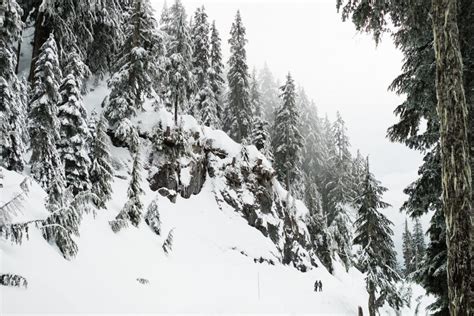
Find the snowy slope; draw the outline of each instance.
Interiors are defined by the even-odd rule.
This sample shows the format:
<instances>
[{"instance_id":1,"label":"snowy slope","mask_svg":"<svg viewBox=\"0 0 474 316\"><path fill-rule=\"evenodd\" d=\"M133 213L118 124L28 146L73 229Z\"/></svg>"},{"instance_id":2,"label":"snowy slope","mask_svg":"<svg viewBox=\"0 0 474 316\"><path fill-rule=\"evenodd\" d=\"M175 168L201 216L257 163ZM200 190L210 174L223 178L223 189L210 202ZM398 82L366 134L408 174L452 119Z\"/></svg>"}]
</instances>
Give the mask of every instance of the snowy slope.
<instances>
[{"instance_id":1,"label":"snowy slope","mask_svg":"<svg viewBox=\"0 0 474 316\"><path fill-rule=\"evenodd\" d=\"M30 239L21 246L14 246L2 241L2 271L16 273L26 277L29 283L29 289L1 288L2 313L65 312L185 312L198 311L206 313L215 312L290 312L354 314L358 305L366 301L361 275L355 271L349 274L343 273L334 278L322 267L304 274L288 266L254 263L252 257L272 258L276 250L274 244L257 230L249 226L241 216L230 210L219 210L214 200L210 187L206 185L202 193L189 199L178 199L176 204L147 190L145 205L153 198L158 197L164 233L174 227L174 246L170 255L166 256L161 248L163 239L155 235L143 223L139 229L131 227L115 235L107 224L123 206L127 180L115 179L114 187L115 197L107 211L101 212L94 219L92 215L86 216L81 227L81 236L77 241L80 250L78 256L71 261L67 261L34 230L30 234ZM323 279L324 293L313 293L312 287L315 279ZM143 285L137 282L136 278L147 278L151 283ZM32 196L31 200L41 206L41 199ZM10 181L7 174L5 183Z\"/></svg>"},{"instance_id":2,"label":"snowy slope","mask_svg":"<svg viewBox=\"0 0 474 316\"><path fill-rule=\"evenodd\" d=\"M28 289L0 287L0 314L17 313L148 313L152 312L177 313L189 312L214 313L296 313L346 315L356 315L358 306L362 306L366 315L367 296L363 275L353 268L348 272L336 262L333 276L321 265L304 273L289 265L280 264L281 254L275 243L249 224L245 218L226 203L216 201L216 188L223 179L206 180L199 194L186 199L178 196L175 203L151 190L147 181L148 171L143 169L142 188L146 191L142 201L146 208L153 199L157 200L162 224L160 237L153 233L143 221L138 228L131 226L114 234L109 225L124 205L132 160L127 149L112 147L112 155L117 169L113 185L114 194L106 209L85 216L80 229L80 237L76 239L79 249L78 256L70 261L65 260L59 251L45 241L37 229L30 229L30 239L19 246L0 239L0 273L17 273L28 280ZM242 146L234 142L221 131L199 126L191 116L183 116L181 122L185 130L201 132L203 138L212 140L214 146L226 152L230 161L241 152ZM22 208L14 222L46 218L47 213L44 207L45 192L31 180L31 186ZM165 127L173 124L171 114L162 109L154 111L148 102L145 107L148 111L140 114L134 121L140 129L140 134L149 133L159 120ZM4 188L0 189L2 204L15 195L25 176L4 170ZM83 99L88 111L101 112L100 103L108 90L103 82ZM174 236L172 252L167 256L161 246L172 228ZM263 165L271 169L271 164L259 154L253 146L248 146L250 160L263 158ZM296 201L296 217L301 218L308 211L302 202ZM314 280L322 280L324 292L313 292ZM277 181L273 181L274 190L281 196L287 195ZM273 261L276 265L254 262L259 258ZM429 302L429 298L424 298L420 305L421 312ZM144 162L150 150L146 145L142 152ZM414 288L414 299L422 293L419 288ZM242 201L254 198L242 193ZM142 284L136 278L147 279L150 283ZM412 315L413 311L405 309L402 315ZM382 313L394 315L393 310L388 309ZM182 172L182 181L186 182L186 172ZM266 218L270 221L275 219L270 213Z\"/></svg>"}]
</instances>

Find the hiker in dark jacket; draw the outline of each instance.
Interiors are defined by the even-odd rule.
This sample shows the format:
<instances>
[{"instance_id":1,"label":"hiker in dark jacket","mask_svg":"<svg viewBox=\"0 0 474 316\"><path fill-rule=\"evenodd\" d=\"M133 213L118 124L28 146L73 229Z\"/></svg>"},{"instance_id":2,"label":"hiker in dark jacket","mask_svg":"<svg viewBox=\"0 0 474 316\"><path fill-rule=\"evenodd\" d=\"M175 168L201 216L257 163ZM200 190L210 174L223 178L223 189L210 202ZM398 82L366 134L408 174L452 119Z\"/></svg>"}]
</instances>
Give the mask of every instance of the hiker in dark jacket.
<instances>
[{"instance_id":1,"label":"hiker in dark jacket","mask_svg":"<svg viewBox=\"0 0 474 316\"><path fill-rule=\"evenodd\" d=\"M314 284L314 291L316 291L317 293L318 289L319 283L317 279Z\"/></svg>"},{"instance_id":2,"label":"hiker in dark jacket","mask_svg":"<svg viewBox=\"0 0 474 316\"><path fill-rule=\"evenodd\" d=\"M322 292L322 283L320 279L319 284L319 291Z\"/></svg>"}]
</instances>

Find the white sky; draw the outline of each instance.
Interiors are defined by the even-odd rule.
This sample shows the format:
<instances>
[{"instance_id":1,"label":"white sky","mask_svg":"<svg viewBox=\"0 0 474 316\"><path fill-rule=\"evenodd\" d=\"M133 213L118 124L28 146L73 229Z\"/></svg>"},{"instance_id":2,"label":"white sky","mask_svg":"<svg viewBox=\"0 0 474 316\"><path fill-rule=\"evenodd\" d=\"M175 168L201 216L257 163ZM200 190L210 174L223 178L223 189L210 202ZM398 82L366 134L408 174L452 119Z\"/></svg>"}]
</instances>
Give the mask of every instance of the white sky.
<instances>
[{"instance_id":1,"label":"white sky","mask_svg":"<svg viewBox=\"0 0 474 316\"><path fill-rule=\"evenodd\" d=\"M405 215L397 211L406 198L402 191L406 186L416 178L416 173L421 161L421 156L402 145L389 142L385 137L387 128L396 121L393 111L396 105L401 104L402 98L387 90L390 83L400 72L402 61L402 55L394 46L388 35L377 48L370 35L357 33L351 22L343 23L335 7L336 0L291 1L249 0L200 0L182 0L190 17L198 6L204 5L211 21L215 20L222 39L224 59L226 63L229 52L228 41L230 28L237 10L241 11L243 23L246 28L248 42L247 55L249 67L260 69L266 61L275 77L282 81L289 70L296 82L304 87L308 95L315 100L320 114L327 113L332 120L338 110L346 122L350 139L354 153L357 148L365 155L369 154L372 172L390 190L385 196L385 200L394 206L385 213L395 224L395 241L399 259L401 254L401 236ZM159 16L164 0L151 0ZM430 218L424 218L423 222L425 227ZM168 6L175 0L167 0Z\"/></svg>"}]
</instances>

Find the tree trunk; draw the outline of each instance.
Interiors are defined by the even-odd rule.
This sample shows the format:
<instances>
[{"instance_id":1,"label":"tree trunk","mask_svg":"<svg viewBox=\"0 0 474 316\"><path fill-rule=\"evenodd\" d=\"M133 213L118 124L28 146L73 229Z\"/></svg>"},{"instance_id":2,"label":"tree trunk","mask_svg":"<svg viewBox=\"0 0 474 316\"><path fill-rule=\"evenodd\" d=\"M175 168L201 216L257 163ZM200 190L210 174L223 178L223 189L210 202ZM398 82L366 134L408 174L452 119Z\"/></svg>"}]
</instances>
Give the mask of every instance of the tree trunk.
<instances>
[{"instance_id":1,"label":"tree trunk","mask_svg":"<svg viewBox=\"0 0 474 316\"><path fill-rule=\"evenodd\" d=\"M178 124L178 98L176 95L175 99L175 103L174 108L175 106L174 116L175 126L179 125Z\"/></svg>"},{"instance_id":2,"label":"tree trunk","mask_svg":"<svg viewBox=\"0 0 474 316\"><path fill-rule=\"evenodd\" d=\"M449 306L451 315L461 316L470 315L471 249L470 241L471 227L471 173L469 155L468 131L467 124L468 112L463 85L463 67L459 41L459 33L457 23L457 0L432 0L432 11L433 27L436 61L436 85L438 104L437 109L440 120L440 133L442 169L443 207L446 221L448 258L447 263Z\"/></svg>"},{"instance_id":3,"label":"tree trunk","mask_svg":"<svg viewBox=\"0 0 474 316\"><path fill-rule=\"evenodd\" d=\"M376 316L376 306L375 291L375 287L370 280L368 286L369 297L368 304L369 316Z\"/></svg>"}]
</instances>

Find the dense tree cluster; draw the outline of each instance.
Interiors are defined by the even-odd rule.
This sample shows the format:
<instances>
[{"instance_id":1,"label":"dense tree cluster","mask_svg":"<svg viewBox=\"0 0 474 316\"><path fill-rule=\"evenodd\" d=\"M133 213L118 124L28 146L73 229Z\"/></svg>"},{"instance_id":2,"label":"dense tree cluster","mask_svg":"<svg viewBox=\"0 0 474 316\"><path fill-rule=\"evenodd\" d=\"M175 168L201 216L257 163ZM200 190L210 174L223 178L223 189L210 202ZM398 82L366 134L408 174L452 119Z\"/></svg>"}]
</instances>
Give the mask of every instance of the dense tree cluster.
<instances>
[{"instance_id":1,"label":"dense tree cluster","mask_svg":"<svg viewBox=\"0 0 474 316\"><path fill-rule=\"evenodd\" d=\"M405 97L403 103L397 106L394 111L400 121L388 129L388 137L424 154L423 162L418 171L419 178L404 190L408 197L402 209L415 218L429 212L434 212L427 232L429 239L423 264L415 275L415 279L437 298L431 309L435 315L464 314L474 299L468 282L472 279L472 263L472 210L470 204L472 192L459 192L469 187L472 182L474 155L474 122L472 109L474 100L474 32L472 21L474 6L471 0L458 0L440 1L422 0L414 4L407 1L391 1L368 3L352 0L336 0L344 20L351 18L357 29L373 33L375 40L379 41L383 33L390 31L396 46L404 55L402 73L392 82L390 89ZM448 91L454 91L454 84L443 84L439 76L448 74L448 71L455 71L453 83L461 84L449 110L441 110L448 102L441 97ZM450 34L449 46L455 59L449 67L439 68L446 60L441 51L433 49L444 45L441 38L434 35ZM451 298L448 298L448 272L452 272ZM450 230L457 235L447 239L447 223L454 226ZM448 167L450 163L458 163L463 172ZM451 182L453 191L459 190L457 194L445 191ZM449 257L447 244L453 242L451 257ZM447 260L454 260L451 265L452 269L448 271ZM393 31L387 26L391 23L397 27ZM452 139L442 141L442 134ZM451 155L445 152L450 149L455 150ZM447 158L442 159L443 148ZM465 161L470 155L470 162ZM457 203L463 206L452 206Z\"/></svg>"},{"instance_id":2,"label":"dense tree cluster","mask_svg":"<svg viewBox=\"0 0 474 316\"><path fill-rule=\"evenodd\" d=\"M260 72L249 73L246 48L246 31L241 14L237 12L230 31L230 55L225 72L221 49L221 39L215 23L211 23L204 7L198 7L190 20L180 0L164 7L158 23L150 0L46 1L22 2L22 7L11 0L6 17L7 25L0 33L0 78L0 151L2 165L11 170L23 171L28 144L31 151L31 174L48 193L47 208L52 215L42 224L43 237L57 246L65 258L72 258L78 251L73 236L78 234L82 214L90 208L105 209L112 196L114 169L109 148L111 144L128 148L133 159L127 198L121 211L110 224L113 231L117 232L130 225L139 226L143 220L157 236L162 233L157 201L153 201L145 212L141 199L143 194L139 148L142 136L136 125L137 116L150 104L173 111L175 127L166 136L162 126L157 126L153 135L153 151L160 151L165 141L173 142L175 149L183 145L185 139L178 117L182 114L192 114L202 125L223 129L235 141L254 146L272 162L278 179L289 194L286 205L290 213L295 196L304 201L310 212L305 219L311 239L311 251L315 251L324 265L332 272L334 260L341 260L347 269L354 264L369 274L368 291L374 295L378 307L383 302L399 304L388 284L399 279L388 269L395 267L390 224L378 210L386 205L379 200L383 189L369 171L360 153L353 155L344 120L338 112L334 122L320 115L315 104L289 73L281 86L266 64ZM30 81L31 93L27 98L28 84L17 76L17 44L23 25L22 9L31 12L35 27ZM83 99L89 88L106 78L110 92L102 102L103 112L97 117L87 112ZM418 254L413 272L422 273L425 249L414 245L424 237L419 228L410 238L410 251ZM373 231L365 229L369 225L375 225L380 233L378 243L367 245ZM354 244L361 245L366 251L361 262L353 253ZM172 229L162 247L167 254L171 251L173 235ZM386 272L383 283L372 283L382 271ZM165 158L178 160L176 152L172 151ZM439 154L431 156L430 161L439 162ZM384 256L376 257L377 246Z\"/></svg>"}]
</instances>

